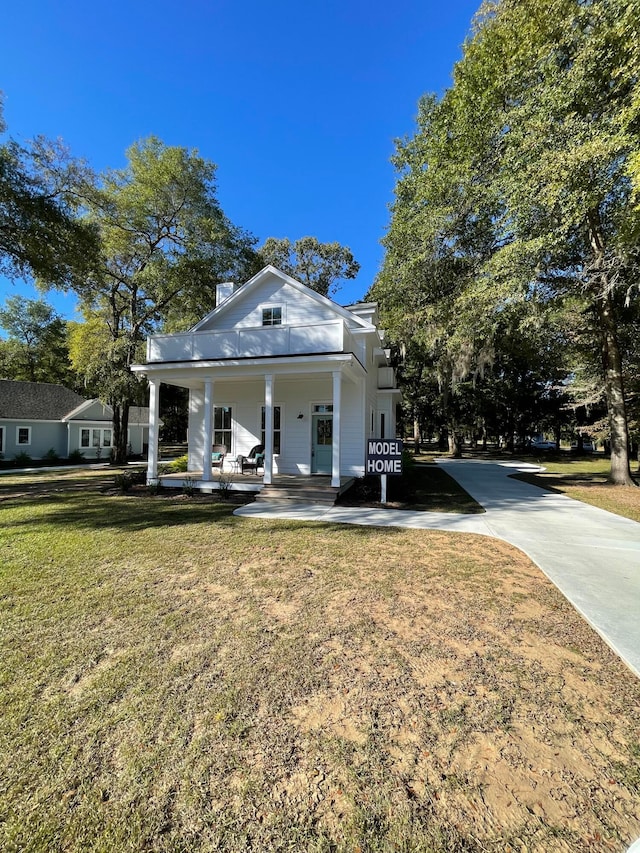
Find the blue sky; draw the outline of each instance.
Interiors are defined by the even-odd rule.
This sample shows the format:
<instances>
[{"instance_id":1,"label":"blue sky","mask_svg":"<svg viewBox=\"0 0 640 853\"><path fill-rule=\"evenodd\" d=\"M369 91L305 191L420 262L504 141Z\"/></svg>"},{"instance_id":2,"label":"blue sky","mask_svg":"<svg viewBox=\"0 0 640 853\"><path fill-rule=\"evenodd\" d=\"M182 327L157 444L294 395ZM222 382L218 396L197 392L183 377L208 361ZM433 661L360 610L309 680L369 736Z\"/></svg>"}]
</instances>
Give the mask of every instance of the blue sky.
<instances>
[{"instance_id":1,"label":"blue sky","mask_svg":"<svg viewBox=\"0 0 640 853\"><path fill-rule=\"evenodd\" d=\"M168 144L195 148L218 165L218 196L226 215L259 238L312 236L348 245L362 267L357 279L344 285L335 298L344 303L363 298L383 259L380 241L387 225L395 177L390 160L394 139L412 133L418 98L425 92L441 93L447 86L480 0L368 2L353 0L310 3L275 0L271 3L185 0L181 3L112 0L108 3L39 0L5 3L0 40L0 81L9 135L23 142L37 134L63 139L75 156L85 158L96 170L124 166L124 152L131 143L154 133ZM0 302L13 293L33 294L27 283L0 281ZM50 299L64 316L73 316L73 298L56 295Z\"/></svg>"}]
</instances>

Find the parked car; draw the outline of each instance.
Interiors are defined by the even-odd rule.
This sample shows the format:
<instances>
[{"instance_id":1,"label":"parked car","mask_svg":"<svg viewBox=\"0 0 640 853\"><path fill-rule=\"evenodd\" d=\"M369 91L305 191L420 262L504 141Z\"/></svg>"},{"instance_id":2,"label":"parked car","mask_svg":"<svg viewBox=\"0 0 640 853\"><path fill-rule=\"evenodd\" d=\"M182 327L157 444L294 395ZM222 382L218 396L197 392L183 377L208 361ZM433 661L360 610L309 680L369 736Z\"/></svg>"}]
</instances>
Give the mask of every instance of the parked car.
<instances>
[{"instance_id":1,"label":"parked car","mask_svg":"<svg viewBox=\"0 0 640 853\"><path fill-rule=\"evenodd\" d=\"M582 448L583 452L592 452L595 450L595 446L591 440L587 440L583 440ZM571 445L571 450L578 450L578 441L573 441Z\"/></svg>"},{"instance_id":2,"label":"parked car","mask_svg":"<svg viewBox=\"0 0 640 853\"><path fill-rule=\"evenodd\" d=\"M538 450L556 450L556 442L543 439L534 439L531 443L531 448Z\"/></svg>"}]
</instances>

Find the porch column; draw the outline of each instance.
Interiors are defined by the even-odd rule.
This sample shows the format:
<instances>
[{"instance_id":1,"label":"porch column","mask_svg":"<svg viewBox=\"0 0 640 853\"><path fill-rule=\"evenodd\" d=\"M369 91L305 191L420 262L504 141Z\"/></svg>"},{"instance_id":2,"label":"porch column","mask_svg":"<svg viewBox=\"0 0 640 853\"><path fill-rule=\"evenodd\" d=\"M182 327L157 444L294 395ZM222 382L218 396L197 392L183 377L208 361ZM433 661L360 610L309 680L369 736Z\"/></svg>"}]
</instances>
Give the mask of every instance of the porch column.
<instances>
[{"instance_id":1,"label":"porch column","mask_svg":"<svg viewBox=\"0 0 640 853\"><path fill-rule=\"evenodd\" d=\"M206 379L204 383L204 441L202 467L202 477L203 481L212 481L212 465L213 425L213 379Z\"/></svg>"},{"instance_id":2,"label":"porch column","mask_svg":"<svg viewBox=\"0 0 640 853\"><path fill-rule=\"evenodd\" d=\"M273 375L267 373L265 376L265 448L264 471L263 481L266 486L272 483L273 467Z\"/></svg>"},{"instance_id":3,"label":"porch column","mask_svg":"<svg viewBox=\"0 0 640 853\"><path fill-rule=\"evenodd\" d=\"M149 379L150 398L149 401L149 438L148 455L147 482L151 484L157 482L158 472L158 468L159 410L159 382L153 379Z\"/></svg>"},{"instance_id":4,"label":"porch column","mask_svg":"<svg viewBox=\"0 0 640 853\"><path fill-rule=\"evenodd\" d=\"M341 432L341 371L333 371L333 430L332 453L332 470L331 487L340 487L340 454Z\"/></svg>"}]
</instances>

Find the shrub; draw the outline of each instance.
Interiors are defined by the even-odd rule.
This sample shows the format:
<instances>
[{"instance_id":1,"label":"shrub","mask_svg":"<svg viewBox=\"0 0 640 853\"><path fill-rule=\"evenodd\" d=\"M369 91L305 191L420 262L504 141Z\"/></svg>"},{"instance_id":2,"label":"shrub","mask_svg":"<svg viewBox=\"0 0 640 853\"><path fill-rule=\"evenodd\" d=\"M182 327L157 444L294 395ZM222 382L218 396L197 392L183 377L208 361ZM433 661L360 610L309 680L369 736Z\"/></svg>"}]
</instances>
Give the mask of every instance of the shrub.
<instances>
[{"instance_id":1,"label":"shrub","mask_svg":"<svg viewBox=\"0 0 640 853\"><path fill-rule=\"evenodd\" d=\"M219 487L220 495L223 500L227 500L232 486L232 477L230 473L224 473L220 470L219 479Z\"/></svg>"},{"instance_id":2,"label":"shrub","mask_svg":"<svg viewBox=\"0 0 640 853\"><path fill-rule=\"evenodd\" d=\"M29 454L23 451L15 455L13 460L15 465L18 466L26 465L31 463L32 459Z\"/></svg>"},{"instance_id":3,"label":"shrub","mask_svg":"<svg viewBox=\"0 0 640 853\"><path fill-rule=\"evenodd\" d=\"M129 474L125 473L120 473L115 475L114 480L114 484L116 488L122 494L126 494L130 490L131 486L131 480Z\"/></svg>"},{"instance_id":4,"label":"shrub","mask_svg":"<svg viewBox=\"0 0 640 853\"><path fill-rule=\"evenodd\" d=\"M52 446L46 453L43 458L47 459L48 460L54 461L59 459L59 455L58 454Z\"/></svg>"},{"instance_id":5,"label":"shrub","mask_svg":"<svg viewBox=\"0 0 640 853\"><path fill-rule=\"evenodd\" d=\"M186 455L178 457L169 464L166 469L167 471L172 473L185 472L188 470L188 457L189 456Z\"/></svg>"},{"instance_id":6,"label":"shrub","mask_svg":"<svg viewBox=\"0 0 640 853\"><path fill-rule=\"evenodd\" d=\"M183 485L183 492L186 496L190 497L194 496L196 490L195 485L196 481L190 477L185 477Z\"/></svg>"},{"instance_id":7,"label":"shrub","mask_svg":"<svg viewBox=\"0 0 640 853\"><path fill-rule=\"evenodd\" d=\"M75 449L69 453L68 458L69 462L80 462L84 461L84 455L79 449Z\"/></svg>"}]
</instances>

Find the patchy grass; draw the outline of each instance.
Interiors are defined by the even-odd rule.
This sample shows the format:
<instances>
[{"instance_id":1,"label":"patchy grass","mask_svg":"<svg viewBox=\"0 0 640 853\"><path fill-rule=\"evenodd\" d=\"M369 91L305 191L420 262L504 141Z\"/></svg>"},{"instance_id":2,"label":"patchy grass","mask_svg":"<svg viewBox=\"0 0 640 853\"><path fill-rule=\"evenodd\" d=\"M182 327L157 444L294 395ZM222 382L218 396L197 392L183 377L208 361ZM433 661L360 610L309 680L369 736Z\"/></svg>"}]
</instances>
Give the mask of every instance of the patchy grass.
<instances>
[{"instance_id":1,"label":"patchy grass","mask_svg":"<svg viewBox=\"0 0 640 853\"><path fill-rule=\"evenodd\" d=\"M568 495L570 497L631 519L640 522L640 488L614 486L607 482L610 465L609 460L602 457L564 458L554 456L551 460L544 459L540 462L546 470L540 473L524 473L515 475L520 479L551 491Z\"/></svg>"},{"instance_id":2,"label":"patchy grass","mask_svg":"<svg viewBox=\"0 0 640 853\"><path fill-rule=\"evenodd\" d=\"M523 554L501 542L468 535L238 519L216 500L109 496L83 491L8 500L0 507L0 709L0 848L4 851L269 851L451 851L620 851L640 833L640 684Z\"/></svg>"}]
</instances>

